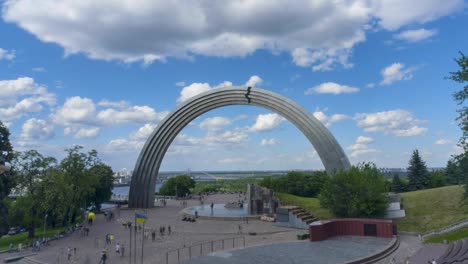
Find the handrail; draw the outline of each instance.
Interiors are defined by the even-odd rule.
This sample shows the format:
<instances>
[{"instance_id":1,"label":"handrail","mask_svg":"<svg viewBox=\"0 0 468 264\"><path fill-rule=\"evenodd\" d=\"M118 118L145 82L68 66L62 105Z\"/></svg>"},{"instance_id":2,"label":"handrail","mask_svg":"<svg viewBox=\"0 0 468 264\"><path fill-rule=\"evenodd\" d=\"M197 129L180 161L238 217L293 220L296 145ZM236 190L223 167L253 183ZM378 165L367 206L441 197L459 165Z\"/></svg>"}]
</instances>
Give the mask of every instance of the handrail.
<instances>
[{"instance_id":1,"label":"handrail","mask_svg":"<svg viewBox=\"0 0 468 264\"><path fill-rule=\"evenodd\" d=\"M225 250L225 241L232 241L232 245L231 249L238 248L245 248L245 236L238 236L240 237L236 237L221 239L208 241L206 242L196 243L189 246L186 246L166 251L166 264L169 264L169 257L170 253L177 252L177 263L181 262L180 250L188 249L189 253L188 260L192 259L192 248L195 248L200 247L200 256L203 256L203 246L206 245L210 245L210 249L209 253L215 252L215 249L214 244L221 241L222 243L222 249L220 250ZM235 247L235 241L239 239L242 239L242 243L243 241L242 247Z\"/></svg>"}]
</instances>

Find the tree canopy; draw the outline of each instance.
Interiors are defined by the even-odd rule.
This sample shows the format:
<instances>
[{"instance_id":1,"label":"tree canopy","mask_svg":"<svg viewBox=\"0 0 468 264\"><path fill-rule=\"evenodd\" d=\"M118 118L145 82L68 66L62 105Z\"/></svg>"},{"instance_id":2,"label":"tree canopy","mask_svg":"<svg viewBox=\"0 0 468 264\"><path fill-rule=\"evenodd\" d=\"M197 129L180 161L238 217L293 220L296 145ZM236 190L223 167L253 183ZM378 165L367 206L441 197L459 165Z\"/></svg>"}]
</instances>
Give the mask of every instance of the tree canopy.
<instances>
[{"instance_id":1,"label":"tree canopy","mask_svg":"<svg viewBox=\"0 0 468 264\"><path fill-rule=\"evenodd\" d=\"M93 205L99 210L101 203L109 199L112 193L113 181L113 173L111 168L100 161L94 149L86 153L82 151L83 147L75 146L65 150L68 155L59 163L52 157L46 157L35 150L16 153L13 165L16 171L18 187L24 194L14 203L10 203L10 214L8 220L10 225L27 227L29 231L29 237L35 237L34 229L43 225L45 221L53 227L57 225L66 226L75 222L77 218L88 206Z\"/></svg>"},{"instance_id":2,"label":"tree canopy","mask_svg":"<svg viewBox=\"0 0 468 264\"><path fill-rule=\"evenodd\" d=\"M328 177L325 171L316 171L312 173L308 173L299 171L290 171L286 176L276 177L266 177L258 184L271 189L277 192L292 194L297 196L308 197L315 197L319 194L321 189Z\"/></svg>"},{"instance_id":3,"label":"tree canopy","mask_svg":"<svg viewBox=\"0 0 468 264\"><path fill-rule=\"evenodd\" d=\"M6 198L9 194L14 185L14 171L9 171L11 172L6 172L0 175L0 234L6 233L4 232L8 230L8 220L7 222L8 208L6 202ZM9 138L10 134L9 130L0 120L0 160L11 162L14 155L12 146Z\"/></svg>"},{"instance_id":4,"label":"tree canopy","mask_svg":"<svg viewBox=\"0 0 468 264\"><path fill-rule=\"evenodd\" d=\"M159 193L163 195L167 195L181 197L185 196L187 194L191 194L191 189L195 187L195 182L190 176L186 175L178 175L178 176L168 179L164 185L161 188Z\"/></svg>"},{"instance_id":5,"label":"tree canopy","mask_svg":"<svg viewBox=\"0 0 468 264\"><path fill-rule=\"evenodd\" d=\"M456 59L455 60L459 68L457 71L451 72L448 78L462 85L463 85L462 89L454 93L453 97L457 104L462 107L457 110L458 114L457 120L462 131L462 135L459 141L459 146L462 147L463 151L461 154L454 156L454 163L457 167L458 171L452 166L450 173L454 172L459 173L460 177L456 177L457 179L462 178L465 185L465 198L468 198L468 140L467 142L468 134L468 108L465 103L465 102L468 97L468 57L465 56L464 53L460 52L460 58ZM455 177L452 173L450 181L453 181Z\"/></svg>"},{"instance_id":6,"label":"tree canopy","mask_svg":"<svg viewBox=\"0 0 468 264\"><path fill-rule=\"evenodd\" d=\"M431 183L429 173L425 163L422 159L417 149L413 151L407 170L408 170L408 175L407 177L409 182L409 186L408 186L410 190L417 190L429 188Z\"/></svg>"},{"instance_id":7,"label":"tree canopy","mask_svg":"<svg viewBox=\"0 0 468 264\"><path fill-rule=\"evenodd\" d=\"M383 216L388 204L386 194L386 189L385 180L383 176L377 169L375 165L371 163L364 163L357 166L353 166L348 170L343 170L331 175L329 179L324 185L319 198L322 207L328 208L334 214L339 217L370 217Z\"/></svg>"}]
</instances>

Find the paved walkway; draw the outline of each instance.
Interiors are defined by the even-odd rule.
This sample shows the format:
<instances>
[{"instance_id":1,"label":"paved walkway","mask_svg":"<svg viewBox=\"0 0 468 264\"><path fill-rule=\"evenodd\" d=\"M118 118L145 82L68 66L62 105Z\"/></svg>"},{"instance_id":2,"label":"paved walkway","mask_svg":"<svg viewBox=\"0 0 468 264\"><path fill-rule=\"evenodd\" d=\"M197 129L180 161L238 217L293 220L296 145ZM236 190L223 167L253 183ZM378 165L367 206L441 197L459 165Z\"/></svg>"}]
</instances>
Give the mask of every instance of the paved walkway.
<instances>
[{"instance_id":1,"label":"paved walkway","mask_svg":"<svg viewBox=\"0 0 468 264\"><path fill-rule=\"evenodd\" d=\"M159 207L146 211L149 218L146 226L158 230L160 226L172 226L172 235L157 236L156 241L152 242L150 237L144 241L144 249L145 263L166 263L166 252L186 246L186 250L181 251L180 260L187 259L189 253L197 254L201 248L192 248L195 252L188 252L189 246L204 243L203 256L212 250L210 241L226 239L225 249L232 244L230 238L237 237L235 241L235 248L241 247L245 238L246 247L292 241L296 241L296 235L305 233L308 231L276 226L272 223L264 222L257 220L251 220L247 223L243 221L233 221L199 220L194 223L182 221L179 212L184 208L179 201L168 201L167 207ZM53 241L50 246L44 248L33 258L50 264L57 263L63 264L74 263L98 263L102 249L107 250L109 257L108 263L116 264L129 263L129 229L124 228L119 221L106 222L102 215L97 215L96 221L90 228L89 236L84 237L78 232L58 241ZM411 263L426 264L429 259L443 253L444 245L438 244L434 246L422 244L416 236L408 236L402 235L400 239L400 246L392 255L376 263L379 264L398 263L404 263L407 258ZM237 195L213 195L207 197L206 203L225 203L239 200ZM134 210L114 211L117 219L134 221ZM116 242L125 246L125 257L120 257L114 251ZM142 233L139 231L137 243L137 263L140 263ZM112 245L105 245L105 235L111 233L116 237ZM67 258L67 247L76 248L76 252L68 262ZM0 254L0 262L9 257L18 253ZM189 200L186 207L199 205L198 200ZM222 242L219 241L213 244L215 251L221 250ZM247 232L257 232L256 236L250 236ZM240 224L243 234L238 234Z\"/></svg>"},{"instance_id":2,"label":"paved walkway","mask_svg":"<svg viewBox=\"0 0 468 264\"><path fill-rule=\"evenodd\" d=\"M151 242L151 235L144 243L144 263L166 263L166 251L204 242L235 237L245 237L245 241L248 246L295 240L297 234L302 234L308 231L275 226L274 224L257 220L251 220L247 223L243 221L231 221L199 220L194 223L182 221L179 212L183 207L180 201L168 201L166 207L159 207L147 211L148 219L146 226L158 230L160 226L171 226L173 234L160 236L158 232L156 242ZM130 232L117 219L134 221L134 210L120 210L120 213L115 210L116 220L108 223L102 215L97 215L96 221L90 228L89 236L85 237L79 232L58 241L53 241L50 246L42 248L43 249L33 258L48 263L81 263L98 263L102 249L107 250L109 258L108 263L116 264L123 263L129 263L129 238ZM213 195L207 197L206 203L220 203L238 201L238 195ZM140 231L137 235L137 263L140 263L142 234ZM114 251L116 242L125 246L125 257L120 257ZM112 245L105 245L105 235L109 233L114 234L115 238ZM77 253L72 256L71 261L67 260L67 247L77 248ZM198 200L189 200L186 206L200 205ZM1 260L17 253L0 255ZM255 236L245 235L249 232L257 232ZM240 224L243 234L238 234ZM238 239L235 246L240 246Z\"/></svg>"},{"instance_id":3,"label":"paved walkway","mask_svg":"<svg viewBox=\"0 0 468 264\"><path fill-rule=\"evenodd\" d=\"M346 236L344 237L335 237L319 242L312 242L308 241L298 242L287 242L248 248L226 252L227 251L213 253L207 256L192 259L181 263L185 264L216 264L220 263L227 264L294 264L299 263L322 264L331 264L342 263L361 258L373 253L381 250L387 246L392 239L372 237L360 237Z\"/></svg>"}]
</instances>

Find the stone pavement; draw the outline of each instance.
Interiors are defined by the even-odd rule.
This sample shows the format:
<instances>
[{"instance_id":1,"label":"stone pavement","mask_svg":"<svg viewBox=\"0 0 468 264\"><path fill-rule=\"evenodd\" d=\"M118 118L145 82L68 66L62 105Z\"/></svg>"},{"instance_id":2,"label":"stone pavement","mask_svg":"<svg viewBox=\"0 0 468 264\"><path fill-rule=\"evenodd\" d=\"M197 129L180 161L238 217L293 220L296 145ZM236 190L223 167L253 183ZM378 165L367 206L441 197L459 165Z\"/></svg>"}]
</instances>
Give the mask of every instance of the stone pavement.
<instances>
[{"instance_id":1,"label":"stone pavement","mask_svg":"<svg viewBox=\"0 0 468 264\"><path fill-rule=\"evenodd\" d=\"M199 243L226 238L245 236L245 241L247 246L295 240L297 234L302 234L308 231L275 226L274 224L257 220L251 220L247 223L243 221L233 221L199 220L194 223L182 221L179 213L183 208L180 201L168 201L166 207L158 207L147 211L148 220L146 227L153 228L158 231L160 226L171 226L173 234L161 236L157 233L157 238L155 242L151 242L151 235L144 242L144 263L166 263L166 251ZM76 232L70 236L57 241L53 241L50 246L45 247L33 258L48 263L81 263L98 263L101 251L105 249L108 253L108 263L116 264L123 263L129 263L129 231L117 219L134 221L134 210L123 210L115 211L115 221L107 222L102 215L97 215L96 221L90 228L89 236L84 237L80 232ZM207 197L205 203L220 203L238 201L238 195L213 195ZM120 257L114 251L116 242L125 245L125 257ZM140 231L137 235L137 263L140 263L142 234ZM112 245L105 245L105 235L111 233L116 237ZM77 253L73 255L71 260L67 261L67 247L77 248ZM198 200L189 200L187 207L199 205ZM244 235L249 232L257 232L255 236ZM2 254L1 258L7 258L10 254ZM238 234L240 224L243 234Z\"/></svg>"},{"instance_id":2,"label":"stone pavement","mask_svg":"<svg viewBox=\"0 0 468 264\"><path fill-rule=\"evenodd\" d=\"M391 240L387 238L367 237L344 236L342 237L335 237L319 242L304 241L300 242L286 242L248 248L231 251L217 252L210 254L210 256L199 257L181 263L185 264L216 264L220 263L227 264L292 264L299 263L322 264L335 264L358 259L379 251L386 247Z\"/></svg>"},{"instance_id":3,"label":"stone pavement","mask_svg":"<svg viewBox=\"0 0 468 264\"><path fill-rule=\"evenodd\" d=\"M166 263L166 252L186 246L188 250L191 245L204 243L203 254L206 255L210 250L210 241L238 237L235 243L238 248L244 236L247 247L296 240L296 235L305 233L308 231L276 226L271 223L254 220L248 222L240 221L200 220L194 223L182 221L179 212L184 208L179 201L168 201L167 207L159 207L146 211L149 218L146 226L158 230L160 226L166 226L171 225L173 234L162 236L158 234L155 242L151 242L151 236L145 240L144 253L144 263ZM90 228L89 237L84 237L78 232L58 241L53 241L50 246L44 248L33 258L50 264L57 263L63 264L74 263L98 263L101 251L106 248L109 256L109 264L129 263L129 229L124 228L119 221L106 222L102 215L97 215L96 221ZM408 258L412 264L427 263L427 259L431 259L432 254L439 254L443 250L443 246L437 246L423 245L416 236L400 235L400 247L390 256L376 263L379 264L398 263L403 263ZM234 195L216 195L208 196L205 203L221 203L237 201L239 196ZM134 210L123 210L115 211L115 219L134 221ZM120 257L114 251L116 242L125 245L125 257ZM137 245L137 263L140 263L142 235L139 231ZM105 245L105 235L109 233L114 234L115 238L112 245ZM77 253L73 255L71 261L67 260L67 247L77 248ZM0 263L5 259L18 253L0 254ZM189 258L187 250L181 250L180 260ZM198 200L189 200L187 207L199 205ZM215 251L221 249L218 242L214 245ZM255 236L246 235L249 232L257 232ZM193 247L193 255L200 250ZM238 234L240 224L243 234ZM226 241L226 248L232 243ZM172 261L174 256L169 259Z\"/></svg>"}]
</instances>

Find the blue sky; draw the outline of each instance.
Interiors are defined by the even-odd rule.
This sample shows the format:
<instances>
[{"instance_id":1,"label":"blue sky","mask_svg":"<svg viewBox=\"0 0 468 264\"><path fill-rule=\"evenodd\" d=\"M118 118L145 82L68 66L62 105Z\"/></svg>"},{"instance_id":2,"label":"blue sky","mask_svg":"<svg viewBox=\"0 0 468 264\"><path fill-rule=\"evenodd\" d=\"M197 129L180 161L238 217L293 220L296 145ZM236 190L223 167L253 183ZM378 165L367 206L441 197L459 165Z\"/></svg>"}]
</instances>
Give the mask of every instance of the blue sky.
<instances>
[{"instance_id":1,"label":"blue sky","mask_svg":"<svg viewBox=\"0 0 468 264\"><path fill-rule=\"evenodd\" d=\"M0 119L9 126L15 150L37 149L44 154L62 158L65 148L78 144L88 149L97 149L102 159L116 170L132 169L145 140L165 115L182 102L199 93L225 85L252 85L284 95L299 103L327 126L344 149L353 164L362 161L373 161L380 167L406 167L412 150L419 149L430 168L444 166L451 155L459 152L456 143L461 133L455 121L457 106L450 95L462 86L445 79L449 72L458 69L454 60L460 51L467 53L468 41L465 30L468 20L466 4L463 0L377 1L232 1L223 3L206 1L93 1L17 0L0 2L2 9L0 24ZM169 149L162 164L162 170L256 170L323 169L316 152L300 131L280 116L261 108L245 106L232 106L214 110L197 118L180 133Z\"/></svg>"}]
</instances>

